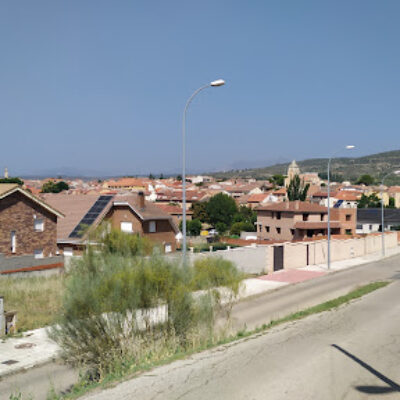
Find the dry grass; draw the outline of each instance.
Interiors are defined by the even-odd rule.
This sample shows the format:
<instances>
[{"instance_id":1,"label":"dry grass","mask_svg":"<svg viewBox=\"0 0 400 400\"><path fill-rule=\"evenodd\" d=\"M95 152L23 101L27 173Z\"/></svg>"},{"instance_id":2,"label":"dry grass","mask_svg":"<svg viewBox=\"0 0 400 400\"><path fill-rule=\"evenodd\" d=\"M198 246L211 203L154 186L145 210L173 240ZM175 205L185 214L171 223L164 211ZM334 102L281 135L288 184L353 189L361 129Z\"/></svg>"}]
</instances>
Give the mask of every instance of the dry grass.
<instances>
[{"instance_id":1,"label":"dry grass","mask_svg":"<svg viewBox=\"0 0 400 400\"><path fill-rule=\"evenodd\" d=\"M48 277L30 277L18 278L0 277L0 296L4 296L5 310L17 310L17 327L18 331L24 331L46 326L53 322L61 306L63 290L63 275L55 275Z\"/></svg>"}]
</instances>

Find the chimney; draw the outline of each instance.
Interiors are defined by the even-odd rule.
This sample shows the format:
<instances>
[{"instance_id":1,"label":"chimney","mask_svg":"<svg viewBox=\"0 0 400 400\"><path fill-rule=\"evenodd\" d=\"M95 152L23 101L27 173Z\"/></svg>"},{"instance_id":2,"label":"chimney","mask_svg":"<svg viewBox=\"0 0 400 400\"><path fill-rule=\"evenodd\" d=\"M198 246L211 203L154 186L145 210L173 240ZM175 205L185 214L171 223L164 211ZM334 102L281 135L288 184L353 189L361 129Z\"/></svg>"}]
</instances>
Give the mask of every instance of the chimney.
<instances>
[{"instance_id":1,"label":"chimney","mask_svg":"<svg viewBox=\"0 0 400 400\"><path fill-rule=\"evenodd\" d=\"M145 198L144 193L145 192L141 191L139 192L138 193L139 205L139 209L143 210L145 207Z\"/></svg>"}]
</instances>

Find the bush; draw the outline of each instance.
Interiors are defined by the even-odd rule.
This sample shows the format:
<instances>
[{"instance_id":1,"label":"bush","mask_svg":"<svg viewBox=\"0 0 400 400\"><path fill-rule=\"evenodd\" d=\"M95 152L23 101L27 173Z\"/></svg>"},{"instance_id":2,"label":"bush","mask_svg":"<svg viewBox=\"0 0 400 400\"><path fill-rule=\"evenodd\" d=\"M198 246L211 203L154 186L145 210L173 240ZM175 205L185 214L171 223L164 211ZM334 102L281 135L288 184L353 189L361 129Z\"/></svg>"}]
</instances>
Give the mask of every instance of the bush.
<instances>
[{"instance_id":1,"label":"bush","mask_svg":"<svg viewBox=\"0 0 400 400\"><path fill-rule=\"evenodd\" d=\"M104 235L102 240L105 252L110 254L114 254L116 253L124 256L147 255L151 255L155 247L154 243L147 238L141 237L138 235L125 233L118 230L110 230L112 231Z\"/></svg>"},{"instance_id":2,"label":"bush","mask_svg":"<svg viewBox=\"0 0 400 400\"><path fill-rule=\"evenodd\" d=\"M66 361L76 366L83 366L89 371L92 378L100 379L122 365L136 365L172 355L176 352L206 343L215 338L214 326L216 310L220 307L218 292L210 288L217 286L227 286L233 294L237 294L241 276L230 262L222 260L206 259L196 263L194 267L185 267L169 261L164 257L155 255L150 257L132 256L132 252L124 244L120 246L111 241L113 245L104 247L96 252L89 248L88 252L72 266L65 280L65 292L61 313L57 325L51 329L51 336L61 345ZM165 320L152 321L150 311L162 310L166 306L168 311ZM194 296L192 290L205 289L201 294ZM141 323L137 317L138 313L144 316ZM136 248L143 248L144 244L136 243Z\"/></svg>"},{"instance_id":3,"label":"bush","mask_svg":"<svg viewBox=\"0 0 400 400\"><path fill-rule=\"evenodd\" d=\"M249 222L237 222L233 224L230 231L231 235L235 235L240 236L241 231L250 232L254 231L254 225Z\"/></svg>"},{"instance_id":4,"label":"bush","mask_svg":"<svg viewBox=\"0 0 400 400\"><path fill-rule=\"evenodd\" d=\"M196 260L194 264L194 276L192 284L194 290L224 286L231 288L234 294L238 294L241 280L244 278L243 274L229 261L218 257L208 257L206 258Z\"/></svg>"}]
</instances>

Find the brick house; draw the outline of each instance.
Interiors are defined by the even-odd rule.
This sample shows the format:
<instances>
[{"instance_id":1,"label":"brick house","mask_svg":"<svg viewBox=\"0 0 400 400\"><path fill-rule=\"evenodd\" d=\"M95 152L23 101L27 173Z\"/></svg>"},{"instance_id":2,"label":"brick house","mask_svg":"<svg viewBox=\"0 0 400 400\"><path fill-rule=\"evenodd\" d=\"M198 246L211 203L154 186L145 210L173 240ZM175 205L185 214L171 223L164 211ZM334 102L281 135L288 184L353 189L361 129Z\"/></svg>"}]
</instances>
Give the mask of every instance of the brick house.
<instances>
[{"instance_id":1,"label":"brick house","mask_svg":"<svg viewBox=\"0 0 400 400\"><path fill-rule=\"evenodd\" d=\"M0 253L6 257L27 255L31 255L37 258L51 257L57 254L57 228L58 218L62 218L63 214L39 198L33 195L29 191L22 189L18 184L0 184Z\"/></svg>"},{"instance_id":2,"label":"brick house","mask_svg":"<svg viewBox=\"0 0 400 400\"><path fill-rule=\"evenodd\" d=\"M257 217L257 235L259 239L266 240L282 240L286 241L301 240L317 236L325 236L327 233L327 208L317 204L307 202L295 201L289 202L285 202L256 207ZM346 234L351 235L355 235L356 223L356 209L331 209L331 231L332 235Z\"/></svg>"},{"instance_id":3,"label":"brick house","mask_svg":"<svg viewBox=\"0 0 400 400\"><path fill-rule=\"evenodd\" d=\"M64 255L70 255L81 252L88 240L88 233L97 227L104 221L109 223L112 228L131 234L136 234L146 237L162 246L165 252L176 251L176 241L175 237L178 232L178 228L169 214L150 202L146 202L143 192L126 195L79 195L47 194L43 196L48 203L63 211L65 217L58 227L57 232L57 245Z\"/></svg>"}]
</instances>

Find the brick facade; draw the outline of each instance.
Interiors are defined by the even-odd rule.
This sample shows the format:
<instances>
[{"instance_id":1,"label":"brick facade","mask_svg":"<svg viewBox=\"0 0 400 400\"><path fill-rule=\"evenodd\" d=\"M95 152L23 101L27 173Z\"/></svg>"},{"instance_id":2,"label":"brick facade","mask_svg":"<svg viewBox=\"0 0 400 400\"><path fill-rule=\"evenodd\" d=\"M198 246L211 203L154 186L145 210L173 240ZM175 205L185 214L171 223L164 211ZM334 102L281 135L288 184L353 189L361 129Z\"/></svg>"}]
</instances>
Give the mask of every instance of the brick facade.
<instances>
[{"instance_id":1,"label":"brick facade","mask_svg":"<svg viewBox=\"0 0 400 400\"><path fill-rule=\"evenodd\" d=\"M57 251L57 216L47 210L20 192L15 192L0 200L0 252L6 256L33 255L35 250L42 250L44 257L55 255ZM39 232L34 229L35 215L37 219L42 219L44 223L44 230ZM16 236L16 249L15 253L11 253L11 232L14 231Z\"/></svg>"},{"instance_id":2,"label":"brick facade","mask_svg":"<svg viewBox=\"0 0 400 400\"><path fill-rule=\"evenodd\" d=\"M165 219L154 219L156 226L156 232L150 232L149 230L150 220L146 220L142 222L129 206L116 206L114 205L108 213L105 218L111 222L111 228L121 230L121 222L131 222L133 232L145 237L164 246L169 244L171 247L171 251L175 251L176 247L175 232L169 220Z\"/></svg>"}]
</instances>

